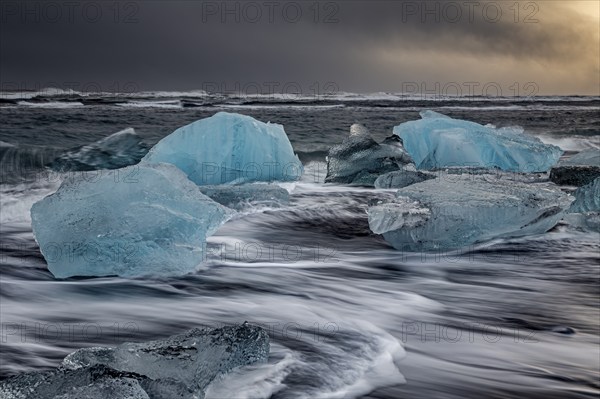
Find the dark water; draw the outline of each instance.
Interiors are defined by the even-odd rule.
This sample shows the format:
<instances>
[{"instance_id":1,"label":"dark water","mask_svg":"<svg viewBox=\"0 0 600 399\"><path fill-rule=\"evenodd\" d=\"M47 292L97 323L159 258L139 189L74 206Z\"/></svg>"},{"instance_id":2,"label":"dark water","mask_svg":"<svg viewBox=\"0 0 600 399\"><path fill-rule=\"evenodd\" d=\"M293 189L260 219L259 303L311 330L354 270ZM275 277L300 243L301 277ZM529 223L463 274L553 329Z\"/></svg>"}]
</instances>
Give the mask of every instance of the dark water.
<instances>
[{"instance_id":1,"label":"dark water","mask_svg":"<svg viewBox=\"0 0 600 399\"><path fill-rule=\"evenodd\" d=\"M400 253L368 229L366 206L373 199L391 196L394 192L323 184L326 149L344 139L352 122L364 123L378 140L390 134L393 126L418 117L418 110L429 108L456 117L502 126L519 125L547 142L557 144L570 153L589 148L600 148L600 100L596 98L497 99L385 100L375 98L277 99L228 99L207 97L117 98L71 95L27 98L6 96L0 105L1 227L0 269L2 330L0 376L53 367L75 348L165 337L199 325L216 326L247 321L262 325L271 333L272 346L269 364L245 368L227 376L211 388L208 398L313 398L317 397L418 398L568 398L599 397L600 382L600 236L562 224L544 235L486 243L457 252L435 253ZM221 110L236 112L282 124L307 169L301 181L286 186L291 190L291 205L280 209L256 209L235 217L209 239L209 254L197 273L183 277L160 279L95 278L56 280L48 271L31 232L29 209L32 203L57 189L62 176L41 173L47 163L68 149L93 142L130 126L151 145L178 127Z\"/></svg>"}]
</instances>

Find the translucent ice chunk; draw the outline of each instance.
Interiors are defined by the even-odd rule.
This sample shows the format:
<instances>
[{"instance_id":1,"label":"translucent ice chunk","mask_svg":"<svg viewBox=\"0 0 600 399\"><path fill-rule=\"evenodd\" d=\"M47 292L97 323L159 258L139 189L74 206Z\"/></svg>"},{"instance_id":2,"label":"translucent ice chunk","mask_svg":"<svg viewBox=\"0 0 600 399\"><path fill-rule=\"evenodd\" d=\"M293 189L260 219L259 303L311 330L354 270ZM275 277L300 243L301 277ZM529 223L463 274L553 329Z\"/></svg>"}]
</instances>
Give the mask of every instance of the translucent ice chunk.
<instances>
[{"instance_id":1,"label":"translucent ice chunk","mask_svg":"<svg viewBox=\"0 0 600 399\"><path fill-rule=\"evenodd\" d=\"M410 251L458 248L498 237L511 237L542 233L553 227L561 218L573 200L553 184L529 183L492 175L448 175L443 177L418 183L398 190L397 195L399 203L383 206L379 205L369 209L369 222L372 230L382 232L385 239L397 249Z\"/></svg>"},{"instance_id":2,"label":"translucent ice chunk","mask_svg":"<svg viewBox=\"0 0 600 399\"><path fill-rule=\"evenodd\" d=\"M63 172L68 171L88 171L104 169L116 169L136 164L145 156L148 151L148 147L135 132L133 128L129 128L113 134L94 143L69 151L55 159L48 166L54 170Z\"/></svg>"},{"instance_id":3,"label":"translucent ice chunk","mask_svg":"<svg viewBox=\"0 0 600 399\"><path fill-rule=\"evenodd\" d=\"M264 123L249 116L232 113L220 112L212 116L181 127L157 143L143 159L143 163L158 163L162 162L174 164L186 174L190 180L199 185L213 185L231 182L240 183L250 182L291 181L299 179L303 171L302 165L294 151L282 126L278 124Z\"/></svg>"},{"instance_id":4,"label":"translucent ice chunk","mask_svg":"<svg viewBox=\"0 0 600 399\"><path fill-rule=\"evenodd\" d=\"M385 189L394 188L401 188L427 180L435 178L435 174L422 172L405 168L401 169L403 170L389 172L378 177L373 185L377 188Z\"/></svg>"},{"instance_id":5,"label":"translucent ice chunk","mask_svg":"<svg viewBox=\"0 0 600 399\"><path fill-rule=\"evenodd\" d=\"M555 146L544 144L538 138L524 134L521 128L504 128L498 129L488 126L483 126L474 122L454 119L432 111L424 111L420 114L423 119L416 121L410 121L394 127L394 133L402 138L405 147L419 169L433 169L456 166L496 168L507 171L528 172L544 172L551 168L558 160L562 154L562 150Z\"/></svg>"},{"instance_id":6,"label":"translucent ice chunk","mask_svg":"<svg viewBox=\"0 0 600 399\"><path fill-rule=\"evenodd\" d=\"M577 189L574 194L575 196L575 200L572 204L569 210L570 214L566 215L565 219L570 225L587 230L591 230L596 232L600 232L600 177L596 177L592 182Z\"/></svg>"},{"instance_id":7,"label":"translucent ice chunk","mask_svg":"<svg viewBox=\"0 0 600 399\"><path fill-rule=\"evenodd\" d=\"M351 127L350 135L342 143L331 148L327 158L327 171L326 182L352 184L356 185L373 186L376 179L382 174L397 170L412 161L402 146L401 140L397 137L392 136L380 144L375 141L369 134L367 129L363 125L355 124Z\"/></svg>"},{"instance_id":8,"label":"translucent ice chunk","mask_svg":"<svg viewBox=\"0 0 600 399\"><path fill-rule=\"evenodd\" d=\"M65 181L55 193L34 204L31 210L33 232L50 269L56 277L117 275L124 276L155 275L175 275L189 273L202 261L205 239L231 216L233 212L210 199L176 167L166 164L153 165L137 165L108 172L84 172Z\"/></svg>"},{"instance_id":9,"label":"translucent ice chunk","mask_svg":"<svg viewBox=\"0 0 600 399\"><path fill-rule=\"evenodd\" d=\"M570 211L575 213L590 212L600 212L600 176L592 182L575 190L575 200L571 206Z\"/></svg>"},{"instance_id":10,"label":"translucent ice chunk","mask_svg":"<svg viewBox=\"0 0 600 399\"><path fill-rule=\"evenodd\" d=\"M40 373L25 373L0 381L0 397L8 399L113 399L181 398L192 399L203 398L207 386L217 377L237 367L266 361L269 353L269 337L263 329L245 323L241 325L214 329L193 329L184 334L161 340L142 343L125 343L114 348L91 348L81 349L67 356L58 369Z\"/></svg>"},{"instance_id":11,"label":"translucent ice chunk","mask_svg":"<svg viewBox=\"0 0 600 399\"><path fill-rule=\"evenodd\" d=\"M397 197L393 202L384 203L369 207L368 211L369 225L372 231L377 234L382 234L387 232L405 228L409 229L424 225L430 217L431 213L430 209L417 202L405 197Z\"/></svg>"},{"instance_id":12,"label":"translucent ice chunk","mask_svg":"<svg viewBox=\"0 0 600 399\"><path fill-rule=\"evenodd\" d=\"M142 376L131 373L119 372L104 366L94 366L75 370L55 370L43 372L37 372L23 373L0 381L0 398L5 399L102 399L106 398L123 399L149 399L150 397L140 384L145 383L149 385L154 382ZM187 396L179 395L183 391L171 388L175 398L184 398Z\"/></svg>"},{"instance_id":13,"label":"translucent ice chunk","mask_svg":"<svg viewBox=\"0 0 600 399\"><path fill-rule=\"evenodd\" d=\"M179 381L195 390L202 390L218 375L238 366L267 360L269 350L269 339L265 331L258 327L245 324L239 326L216 329L193 329L181 335L177 335L164 340L153 341L141 343L125 343L114 348L90 348L78 350L65 358L61 366L66 369L75 369L97 365L103 365L119 371L136 373L154 379L170 379Z\"/></svg>"}]
</instances>

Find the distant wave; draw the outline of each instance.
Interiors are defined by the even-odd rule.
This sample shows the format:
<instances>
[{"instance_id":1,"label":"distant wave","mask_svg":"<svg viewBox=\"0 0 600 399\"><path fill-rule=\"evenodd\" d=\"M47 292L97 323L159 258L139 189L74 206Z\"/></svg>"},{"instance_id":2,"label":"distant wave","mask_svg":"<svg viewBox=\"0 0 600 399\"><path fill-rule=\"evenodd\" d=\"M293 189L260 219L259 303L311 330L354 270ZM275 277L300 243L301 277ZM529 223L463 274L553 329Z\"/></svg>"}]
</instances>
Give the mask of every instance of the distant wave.
<instances>
[{"instance_id":1,"label":"distant wave","mask_svg":"<svg viewBox=\"0 0 600 399\"><path fill-rule=\"evenodd\" d=\"M209 93L203 90L194 90L190 91L149 91L137 92L124 95L124 96L134 98L201 98L210 96Z\"/></svg>"},{"instance_id":2,"label":"distant wave","mask_svg":"<svg viewBox=\"0 0 600 399\"><path fill-rule=\"evenodd\" d=\"M555 137L544 135L537 136L545 143L555 145L559 147L565 151L573 152L577 152L589 149L600 149L600 136L586 136L588 137L581 136L559 137Z\"/></svg>"},{"instance_id":3,"label":"distant wave","mask_svg":"<svg viewBox=\"0 0 600 399\"><path fill-rule=\"evenodd\" d=\"M62 101L44 102L37 102L19 101L17 105L38 108L56 108L60 109L69 108L75 108L84 107L84 104L80 102L66 102Z\"/></svg>"},{"instance_id":4,"label":"distant wave","mask_svg":"<svg viewBox=\"0 0 600 399\"><path fill-rule=\"evenodd\" d=\"M600 101L600 96L536 96L526 97L504 96L466 96L434 94L408 93L389 93L385 92L365 93L338 92L336 93L314 96L311 98L328 99L333 99L339 101L437 101L495 102L535 102L560 101L577 102Z\"/></svg>"},{"instance_id":5,"label":"distant wave","mask_svg":"<svg viewBox=\"0 0 600 399\"><path fill-rule=\"evenodd\" d=\"M170 100L168 101L131 101L123 103L117 103L116 105L121 107L140 108L154 108L177 109L182 109L183 107L181 101L177 100Z\"/></svg>"},{"instance_id":6,"label":"distant wave","mask_svg":"<svg viewBox=\"0 0 600 399\"><path fill-rule=\"evenodd\" d=\"M495 106L446 106L438 107L439 109L454 110L465 110L488 111L530 110L562 111L581 110L600 111L600 106L582 106L574 105L570 106L558 105L549 105L537 104L535 105L509 105L501 106L503 105Z\"/></svg>"},{"instance_id":7,"label":"distant wave","mask_svg":"<svg viewBox=\"0 0 600 399\"><path fill-rule=\"evenodd\" d=\"M417 112L426 107L438 110L459 111L573 111L600 111L600 106L582 105L546 105L542 104L522 105L476 105L470 106L450 105L436 106L416 105L399 106L392 104L370 103L366 101L359 103L342 103L332 104L320 102L263 102L257 101L237 103L217 102L199 102L188 100L149 100L119 101L88 101L84 103L79 101L43 101L39 102L25 101L17 101L16 106L36 108L52 108L57 109L80 108L86 106L113 106L125 108L151 108L174 109L209 107L231 109L279 109L283 108L303 110L324 110L347 107L369 108L375 106L384 107L390 110L405 112Z\"/></svg>"},{"instance_id":8,"label":"distant wave","mask_svg":"<svg viewBox=\"0 0 600 399\"><path fill-rule=\"evenodd\" d=\"M25 100L38 98L59 97L97 97L101 98L110 97L133 98L200 98L209 96L209 93L203 90L179 91L151 91L129 92L97 92L91 91L83 92L70 89L50 88L45 88L37 91L22 90L20 91L0 91L0 99L7 100Z\"/></svg>"},{"instance_id":9,"label":"distant wave","mask_svg":"<svg viewBox=\"0 0 600 399\"><path fill-rule=\"evenodd\" d=\"M412 93L381 92L367 93L358 93L339 91L324 94L308 93L277 93L255 94L230 92L220 93L210 93L204 90L176 91L105 92L79 91L70 89L50 88L34 91L23 90L19 91L0 91L0 101L6 102L37 99L47 100L49 98L63 98L67 97L71 99L82 98L157 99L209 99L226 101L233 100L268 102L317 102L321 101L352 102L372 101L385 102L419 101L432 102L458 101L465 102L497 102L502 103L511 102L515 103L548 102L591 102L600 101L600 96L544 96L522 97L506 96L502 97L468 96Z\"/></svg>"},{"instance_id":10,"label":"distant wave","mask_svg":"<svg viewBox=\"0 0 600 399\"><path fill-rule=\"evenodd\" d=\"M45 88L37 91L4 91L0 92L0 99L13 100L24 100L39 97L67 96L76 95L81 96L83 93L69 89L66 90L57 88Z\"/></svg>"},{"instance_id":11,"label":"distant wave","mask_svg":"<svg viewBox=\"0 0 600 399\"><path fill-rule=\"evenodd\" d=\"M282 108L303 109L325 110L337 108L342 108L346 106L343 104L323 105L313 104L315 105L307 104L218 104L214 107L224 108L241 109L278 109Z\"/></svg>"}]
</instances>

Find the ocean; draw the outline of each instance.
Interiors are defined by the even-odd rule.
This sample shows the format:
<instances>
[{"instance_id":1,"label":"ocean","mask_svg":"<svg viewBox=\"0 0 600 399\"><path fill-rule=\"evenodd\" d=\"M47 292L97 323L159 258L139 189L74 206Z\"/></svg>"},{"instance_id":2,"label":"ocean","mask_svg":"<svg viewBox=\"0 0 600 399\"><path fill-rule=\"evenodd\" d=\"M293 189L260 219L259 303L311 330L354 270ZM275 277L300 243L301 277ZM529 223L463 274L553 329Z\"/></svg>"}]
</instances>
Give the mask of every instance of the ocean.
<instances>
[{"instance_id":1,"label":"ocean","mask_svg":"<svg viewBox=\"0 0 600 399\"><path fill-rule=\"evenodd\" d=\"M394 125L419 118L418 112L427 108L454 117L497 126L520 126L543 141L563 148L566 157L585 149L600 149L600 97L467 98L406 96L390 93L363 95L348 93L316 97L218 95L201 92L157 92L118 94L46 90L38 92L0 93L0 296L1 336L0 377L56 367L67 354L78 348L163 338L199 326L217 327L247 321L264 327L272 338L269 363L243 367L214 382L206 398L592 398L600 395L600 236L561 223L546 234L483 243L457 251L414 253L397 251L369 229L366 210L371 201L393 197L393 190L379 190L324 183L327 150L345 138L352 123L364 123L378 142L391 134ZM131 126L150 147L179 127L223 110L282 124L306 171L300 181L286 185L291 192L289 207L247 209L209 237L207 257L197 272L183 277L126 279L115 277L55 279L49 272L33 236L29 211L33 203L56 190L64 176L47 172L46 165L64 152L96 141Z\"/></svg>"}]
</instances>

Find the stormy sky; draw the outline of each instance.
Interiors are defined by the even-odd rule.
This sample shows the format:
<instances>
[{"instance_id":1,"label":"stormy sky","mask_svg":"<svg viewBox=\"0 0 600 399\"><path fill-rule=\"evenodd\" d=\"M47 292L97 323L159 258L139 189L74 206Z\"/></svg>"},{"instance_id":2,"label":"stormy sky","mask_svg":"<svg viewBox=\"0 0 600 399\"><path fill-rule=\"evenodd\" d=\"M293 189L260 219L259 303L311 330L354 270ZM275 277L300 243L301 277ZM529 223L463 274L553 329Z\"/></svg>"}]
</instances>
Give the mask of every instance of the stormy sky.
<instances>
[{"instance_id":1,"label":"stormy sky","mask_svg":"<svg viewBox=\"0 0 600 399\"><path fill-rule=\"evenodd\" d=\"M148 1L144 2L82 1L2 1L0 12L0 79L3 89L53 87L108 91L206 89L210 91L324 92L337 91L372 92L400 92L489 95L572 94L600 95L600 7L598 1L373 1L226 1Z\"/></svg>"}]
</instances>

